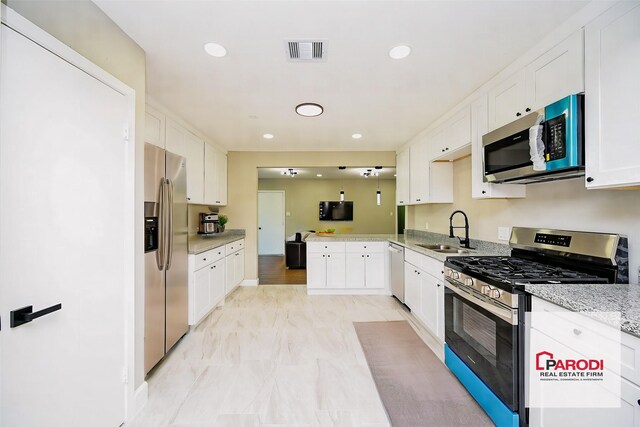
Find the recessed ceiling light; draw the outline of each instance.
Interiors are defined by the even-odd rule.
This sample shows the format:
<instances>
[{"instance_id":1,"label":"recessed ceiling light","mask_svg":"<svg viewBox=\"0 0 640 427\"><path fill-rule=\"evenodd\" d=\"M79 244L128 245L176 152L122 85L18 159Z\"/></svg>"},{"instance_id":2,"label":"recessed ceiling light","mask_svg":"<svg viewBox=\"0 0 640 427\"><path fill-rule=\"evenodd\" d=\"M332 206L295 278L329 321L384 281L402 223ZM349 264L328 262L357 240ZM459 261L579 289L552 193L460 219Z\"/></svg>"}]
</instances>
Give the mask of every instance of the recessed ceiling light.
<instances>
[{"instance_id":1,"label":"recessed ceiling light","mask_svg":"<svg viewBox=\"0 0 640 427\"><path fill-rule=\"evenodd\" d=\"M323 112L323 108L321 105L313 103L304 103L296 106L295 110L297 114L307 117L313 117L321 115Z\"/></svg>"},{"instance_id":2,"label":"recessed ceiling light","mask_svg":"<svg viewBox=\"0 0 640 427\"><path fill-rule=\"evenodd\" d=\"M393 47L389 52L389 56L393 59L402 59L407 57L411 53L411 49L409 46L405 45L400 45Z\"/></svg>"},{"instance_id":3,"label":"recessed ceiling light","mask_svg":"<svg viewBox=\"0 0 640 427\"><path fill-rule=\"evenodd\" d=\"M352 136L353 139L360 139L362 138L362 134L356 133L355 132Z\"/></svg>"},{"instance_id":4,"label":"recessed ceiling light","mask_svg":"<svg viewBox=\"0 0 640 427\"><path fill-rule=\"evenodd\" d=\"M318 177L322 177L324 175L320 174L315 175Z\"/></svg>"},{"instance_id":5,"label":"recessed ceiling light","mask_svg":"<svg viewBox=\"0 0 640 427\"><path fill-rule=\"evenodd\" d=\"M269 140L274 138L274 135L269 133L265 133L263 136L264 139L269 139Z\"/></svg>"},{"instance_id":6,"label":"recessed ceiling light","mask_svg":"<svg viewBox=\"0 0 640 427\"><path fill-rule=\"evenodd\" d=\"M226 56L227 52L226 47L225 49L222 45L215 43L208 43L204 45L204 50L210 55L216 57L222 57Z\"/></svg>"}]
</instances>

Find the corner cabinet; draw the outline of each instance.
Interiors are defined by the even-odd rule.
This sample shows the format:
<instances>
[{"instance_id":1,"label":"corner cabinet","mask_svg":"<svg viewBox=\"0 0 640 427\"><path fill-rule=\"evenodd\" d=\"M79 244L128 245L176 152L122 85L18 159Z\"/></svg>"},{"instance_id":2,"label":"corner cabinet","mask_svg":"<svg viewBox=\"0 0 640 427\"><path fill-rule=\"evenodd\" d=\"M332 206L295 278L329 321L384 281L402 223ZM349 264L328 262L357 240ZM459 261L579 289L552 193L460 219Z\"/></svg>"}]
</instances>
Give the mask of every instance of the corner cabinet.
<instances>
[{"instance_id":1,"label":"corner cabinet","mask_svg":"<svg viewBox=\"0 0 640 427\"><path fill-rule=\"evenodd\" d=\"M387 274L388 270L388 260L386 254L388 242L307 242L307 289L309 294L389 294Z\"/></svg>"},{"instance_id":2,"label":"corner cabinet","mask_svg":"<svg viewBox=\"0 0 640 427\"><path fill-rule=\"evenodd\" d=\"M640 79L640 2L621 2L585 26L585 109L586 187L590 189L640 186L640 135L635 128L640 121Z\"/></svg>"},{"instance_id":3,"label":"corner cabinet","mask_svg":"<svg viewBox=\"0 0 640 427\"><path fill-rule=\"evenodd\" d=\"M487 110L487 96L483 95L471 105L471 128L472 168L472 198L478 199L499 198L522 198L526 196L526 186L522 184L499 184L484 182L484 163L483 159L484 153L482 142L483 135L487 133L488 125L487 121L488 117Z\"/></svg>"},{"instance_id":4,"label":"corner cabinet","mask_svg":"<svg viewBox=\"0 0 640 427\"><path fill-rule=\"evenodd\" d=\"M521 117L569 95L584 92L584 37L583 30L579 30L563 41L539 57L523 69L507 78L488 92L488 126L490 131L509 123Z\"/></svg>"}]
</instances>

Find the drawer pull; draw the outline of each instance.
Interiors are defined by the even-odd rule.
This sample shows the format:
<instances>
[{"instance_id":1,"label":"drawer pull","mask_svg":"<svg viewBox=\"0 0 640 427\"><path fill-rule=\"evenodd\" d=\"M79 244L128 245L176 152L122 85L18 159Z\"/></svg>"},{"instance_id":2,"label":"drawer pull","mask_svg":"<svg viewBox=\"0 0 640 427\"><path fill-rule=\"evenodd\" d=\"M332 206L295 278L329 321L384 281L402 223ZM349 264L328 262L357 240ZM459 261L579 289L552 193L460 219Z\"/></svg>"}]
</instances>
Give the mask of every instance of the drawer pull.
<instances>
[{"instance_id":1,"label":"drawer pull","mask_svg":"<svg viewBox=\"0 0 640 427\"><path fill-rule=\"evenodd\" d=\"M580 335L582 332L581 330L577 329L573 329L573 333L576 335Z\"/></svg>"},{"instance_id":2,"label":"drawer pull","mask_svg":"<svg viewBox=\"0 0 640 427\"><path fill-rule=\"evenodd\" d=\"M204 258L203 257L203 261L206 261L208 259Z\"/></svg>"},{"instance_id":3,"label":"drawer pull","mask_svg":"<svg viewBox=\"0 0 640 427\"><path fill-rule=\"evenodd\" d=\"M639 398L637 402L638 404L639 406L640 404L640 400Z\"/></svg>"}]
</instances>

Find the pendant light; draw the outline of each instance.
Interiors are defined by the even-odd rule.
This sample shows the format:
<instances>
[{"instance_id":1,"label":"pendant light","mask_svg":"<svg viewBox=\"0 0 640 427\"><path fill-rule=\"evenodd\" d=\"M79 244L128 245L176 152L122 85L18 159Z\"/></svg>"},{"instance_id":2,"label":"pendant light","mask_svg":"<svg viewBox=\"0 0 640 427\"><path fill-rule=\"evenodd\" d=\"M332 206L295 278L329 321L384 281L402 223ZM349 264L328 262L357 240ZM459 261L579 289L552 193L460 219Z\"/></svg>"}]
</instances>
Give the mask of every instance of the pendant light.
<instances>
[{"instance_id":1,"label":"pendant light","mask_svg":"<svg viewBox=\"0 0 640 427\"><path fill-rule=\"evenodd\" d=\"M343 181L343 177L341 173L341 183L340 198L340 202L343 202L344 200L344 192ZM344 166L339 166L339 170L343 171L344 170L347 168Z\"/></svg>"},{"instance_id":2,"label":"pendant light","mask_svg":"<svg viewBox=\"0 0 640 427\"><path fill-rule=\"evenodd\" d=\"M380 206L381 204L381 194L379 180L380 182L379 174L379 170L383 169L382 168L381 166L376 166L375 168L377 171L376 176L377 174L377 185L376 198L376 202L377 206Z\"/></svg>"}]
</instances>

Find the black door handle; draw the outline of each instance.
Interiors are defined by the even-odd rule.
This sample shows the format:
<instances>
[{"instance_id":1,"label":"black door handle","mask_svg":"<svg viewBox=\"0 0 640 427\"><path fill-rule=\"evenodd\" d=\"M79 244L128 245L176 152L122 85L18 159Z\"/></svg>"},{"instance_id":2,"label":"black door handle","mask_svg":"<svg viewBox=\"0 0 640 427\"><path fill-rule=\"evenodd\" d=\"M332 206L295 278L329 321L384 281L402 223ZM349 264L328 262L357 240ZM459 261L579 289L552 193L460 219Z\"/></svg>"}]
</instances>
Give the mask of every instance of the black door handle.
<instances>
[{"instance_id":1,"label":"black door handle","mask_svg":"<svg viewBox=\"0 0 640 427\"><path fill-rule=\"evenodd\" d=\"M33 312L33 306L27 306L10 312L10 327L13 328L32 321L33 320L46 315L62 309L62 304L57 304L52 306L36 312Z\"/></svg>"}]
</instances>

